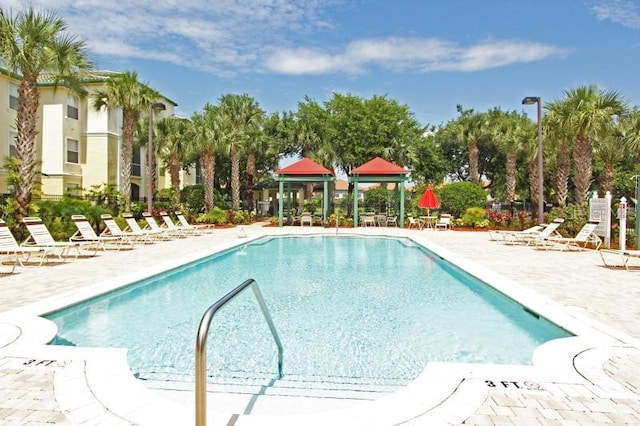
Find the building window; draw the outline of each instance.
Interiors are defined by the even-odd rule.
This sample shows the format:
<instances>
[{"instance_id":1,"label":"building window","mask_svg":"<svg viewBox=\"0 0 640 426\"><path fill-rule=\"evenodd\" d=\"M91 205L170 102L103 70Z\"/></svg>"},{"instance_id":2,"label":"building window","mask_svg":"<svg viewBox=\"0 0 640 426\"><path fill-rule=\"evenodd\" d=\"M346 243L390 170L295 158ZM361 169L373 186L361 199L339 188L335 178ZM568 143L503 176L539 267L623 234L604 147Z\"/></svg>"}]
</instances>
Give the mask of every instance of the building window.
<instances>
[{"instance_id":1,"label":"building window","mask_svg":"<svg viewBox=\"0 0 640 426\"><path fill-rule=\"evenodd\" d=\"M77 197L81 195L80 186L76 183L67 183L66 186L66 195L70 196Z\"/></svg>"},{"instance_id":2,"label":"building window","mask_svg":"<svg viewBox=\"0 0 640 426\"><path fill-rule=\"evenodd\" d=\"M15 110L17 110L18 106L18 87L17 85L13 83L9 83L9 108Z\"/></svg>"},{"instance_id":3,"label":"building window","mask_svg":"<svg viewBox=\"0 0 640 426\"><path fill-rule=\"evenodd\" d=\"M9 132L9 136L8 141L9 148L8 152L10 157L17 157L16 143L17 141L17 133L13 132Z\"/></svg>"},{"instance_id":4,"label":"building window","mask_svg":"<svg viewBox=\"0 0 640 426\"><path fill-rule=\"evenodd\" d=\"M134 148L132 153L131 172L131 176L141 177L141 158L140 149L136 149Z\"/></svg>"},{"instance_id":5,"label":"building window","mask_svg":"<svg viewBox=\"0 0 640 426\"><path fill-rule=\"evenodd\" d=\"M70 163L79 163L79 141L77 140L71 139L67 139L67 159L66 161Z\"/></svg>"},{"instance_id":6,"label":"building window","mask_svg":"<svg viewBox=\"0 0 640 426\"><path fill-rule=\"evenodd\" d=\"M78 120L78 109L79 101L78 97L74 95L68 94L67 97L67 117L70 118Z\"/></svg>"}]
</instances>

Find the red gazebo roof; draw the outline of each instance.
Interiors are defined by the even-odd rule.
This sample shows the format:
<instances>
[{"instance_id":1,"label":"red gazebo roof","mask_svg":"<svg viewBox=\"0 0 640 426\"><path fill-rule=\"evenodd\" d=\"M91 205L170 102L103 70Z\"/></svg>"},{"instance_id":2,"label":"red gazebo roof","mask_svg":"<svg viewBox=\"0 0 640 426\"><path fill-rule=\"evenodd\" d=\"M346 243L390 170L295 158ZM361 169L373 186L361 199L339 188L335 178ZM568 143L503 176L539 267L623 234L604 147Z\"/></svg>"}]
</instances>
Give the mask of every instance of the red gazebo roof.
<instances>
[{"instance_id":1,"label":"red gazebo roof","mask_svg":"<svg viewBox=\"0 0 640 426\"><path fill-rule=\"evenodd\" d=\"M376 157L368 162L352 170L351 175L369 176L392 175L403 175L409 172L405 169L379 157Z\"/></svg>"},{"instance_id":2,"label":"red gazebo roof","mask_svg":"<svg viewBox=\"0 0 640 426\"><path fill-rule=\"evenodd\" d=\"M334 173L330 170L312 160L308 158L303 158L303 159L288 166L278 170L275 173L279 175L287 175L310 176L320 176L329 175L334 176Z\"/></svg>"}]
</instances>

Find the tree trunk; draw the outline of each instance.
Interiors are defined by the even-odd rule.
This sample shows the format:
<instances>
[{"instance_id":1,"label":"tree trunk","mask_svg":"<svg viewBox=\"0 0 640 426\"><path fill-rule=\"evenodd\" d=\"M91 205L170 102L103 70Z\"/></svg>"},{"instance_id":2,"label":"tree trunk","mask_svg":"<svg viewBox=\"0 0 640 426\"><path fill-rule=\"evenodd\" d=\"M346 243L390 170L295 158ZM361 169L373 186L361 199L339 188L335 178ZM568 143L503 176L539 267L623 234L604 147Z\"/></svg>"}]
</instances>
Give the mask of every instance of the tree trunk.
<instances>
[{"instance_id":1,"label":"tree trunk","mask_svg":"<svg viewBox=\"0 0 640 426\"><path fill-rule=\"evenodd\" d=\"M180 168L181 170L180 163L178 156L174 151L169 154L169 172L171 176L171 185L173 189L174 193L174 201L177 205L180 201Z\"/></svg>"},{"instance_id":2,"label":"tree trunk","mask_svg":"<svg viewBox=\"0 0 640 426\"><path fill-rule=\"evenodd\" d=\"M516 185L516 174L517 168L516 157L515 153L507 152L506 173L506 186L508 202L513 205L515 199Z\"/></svg>"},{"instance_id":3,"label":"tree trunk","mask_svg":"<svg viewBox=\"0 0 640 426\"><path fill-rule=\"evenodd\" d=\"M469 159L469 180L473 182L479 181L479 172L478 161L479 151L476 139L471 139L468 141Z\"/></svg>"},{"instance_id":4,"label":"tree trunk","mask_svg":"<svg viewBox=\"0 0 640 426\"><path fill-rule=\"evenodd\" d=\"M575 171L574 178L574 183L576 200L576 204L582 204L587 201L588 193L592 180L592 147L588 136L578 136L575 145L573 155Z\"/></svg>"},{"instance_id":5,"label":"tree trunk","mask_svg":"<svg viewBox=\"0 0 640 426\"><path fill-rule=\"evenodd\" d=\"M205 151L201 153L200 160L200 164L202 179L204 194L204 198L205 212L209 212L213 207L214 176L215 166L215 156L213 151Z\"/></svg>"},{"instance_id":6,"label":"tree trunk","mask_svg":"<svg viewBox=\"0 0 640 426\"><path fill-rule=\"evenodd\" d=\"M568 193L568 187L570 172L570 157L569 148L566 142L563 142L560 147L559 150L556 168L554 172L553 187L556 194L556 200L559 206L565 206Z\"/></svg>"},{"instance_id":7,"label":"tree trunk","mask_svg":"<svg viewBox=\"0 0 640 426\"><path fill-rule=\"evenodd\" d=\"M606 191L613 192L613 184L615 177L615 171L611 162L605 162L604 167L599 177L600 188L606 195Z\"/></svg>"},{"instance_id":8,"label":"tree trunk","mask_svg":"<svg viewBox=\"0 0 640 426\"><path fill-rule=\"evenodd\" d=\"M123 120L122 151L121 156L122 168L121 175L122 183L121 192L123 196L125 204L125 212L130 212L131 200L131 166L132 154L136 120L135 114L129 111L123 111Z\"/></svg>"},{"instance_id":9,"label":"tree trunk","mask_svg":"<svg viewBox=\"0 0 640 426\"><path fill-rule=\"evenodd\" d=\"M247 159L247 165L246 169L247 173L247 197L250 208L250 212L254 210L254 196L255 178L256 172L255 161L255 153L250 152Z\"/></svg>"},{"instance_id":10,"label":"tree trunk","mask_svg":"<svg viewBox=\"0 0 640 426\"><path fill-rule=\"evenodd\" d=\"M240 210L240 176L239 178L240 160L239 155L236 150L232 150L231 155L231 179L232 201L232 206L234 210Z\"/></svg>"},{"instance_id":11,"label":"tree trunk","mask_svg":"<svg viewBox=\"0 0 640 426\"><path fill-rule=\"evenodd\" d=\"M28 216L34 185L36 158L36 152L35 141L37 134L37 127L39 100L39 94L36 76L33 77L25 75L18 88L18 100L16 153L18 161L18 173L20 178L15 188L14 198L16 203L15 224L21 224L22 218Z\"/></svg>"}]
</instances>

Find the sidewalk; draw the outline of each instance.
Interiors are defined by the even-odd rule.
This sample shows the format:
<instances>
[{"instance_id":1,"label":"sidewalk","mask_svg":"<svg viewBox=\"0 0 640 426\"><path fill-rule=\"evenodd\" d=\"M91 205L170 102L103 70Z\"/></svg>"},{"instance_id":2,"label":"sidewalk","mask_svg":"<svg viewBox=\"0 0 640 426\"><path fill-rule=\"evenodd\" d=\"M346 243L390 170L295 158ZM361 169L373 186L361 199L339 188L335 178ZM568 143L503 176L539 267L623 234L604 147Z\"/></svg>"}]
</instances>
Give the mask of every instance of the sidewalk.
<instances>
[{"instance_id":1,"label":"sidewalk","mask_svg":"<svg viewBox=\"0 0 640 426\"><path fill-rule=\"evenodd\" d=\"M476 424L480 425L515 424L583 425L588 424L640 424L640 327L640 272L605 269L597 253L544 251L522 246L508 246L489 240L487 233L386 228L365 228L356 232L371 234L407 235L426 245L435 245L483 270L505 277L562 305L595 327L613 336L616 343L605 347L590 347L568 361L573 368L560 374L566 381L538 381L539 388L520 386L523 369L476 369L466 372L458 390L445 403L404 424ZM66 351L73 348L46 347L42 351L34 346L10 344L20 337L22 330L11 320L16 314L28 316L63 294L65 300L81 297L94 285L110 286L134 275L157 270L189 253L213 252L238 242L239 228L217 230L211 235L157 243L125 251L102 253L94 258L73 260L61 265L19 268L18 273L0 277L0 349L0 386L0 425L83 424L154 424L154 420L137 422L102 404L99 395L80 397L64 393L76 389L67 385L85 377L90 366L79 356ZM308 227L263 228L252 226L245 230L252 237L265 232L278 233L336 232ZM237 424L255 424L247 415L239 418ZM444 375L452 366L430 366ZM83 381L89 396L92 390L90 377ZM564 360L541 360L551 366ZM48 356L29 356L32 347L34 353ZM135 271L129 265L141 265Z\"/></svg>"}]
</instances>

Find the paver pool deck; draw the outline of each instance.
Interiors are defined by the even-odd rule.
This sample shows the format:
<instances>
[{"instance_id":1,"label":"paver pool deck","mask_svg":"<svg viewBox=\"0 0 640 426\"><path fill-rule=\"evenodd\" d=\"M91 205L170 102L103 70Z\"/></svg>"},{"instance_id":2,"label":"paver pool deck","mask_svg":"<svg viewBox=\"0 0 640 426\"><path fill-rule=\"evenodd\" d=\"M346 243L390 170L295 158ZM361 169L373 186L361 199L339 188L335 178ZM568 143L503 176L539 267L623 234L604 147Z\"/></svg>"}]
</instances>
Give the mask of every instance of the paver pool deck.
<instances>
[{"instance_id":1,"label":"paver pool deck","mask_svg":"<svg viewBox=\"0 0 640 426\"><path fill-rule=\"evenodd\" d=\"M532 369L500 367L460 371L461 365L434 364L428 366L429 373L443 379L451 372L463 378L448 397L430 404L421 414L401 421L392 411L402 409L401 395L379 406L382 413L369 423L365 420L357 424L396 424L419 425L448 424L499 425L503 424L532 425L640 424L640 272L605 268L598 253L592 251L574 252L548 251L491 241L485 232L414 230L391 228L360 228L351 232L406 236L450 254L485 273L502 277L520 286L534 298L538 294L610 338L602 347L589 343L571 359L542 359L541 363L549 366L558 363L556 376L535 375ZM150 415L142 409L126 417L116 406L107 404L92 384L105 370L84 361L92 349L44 346L26 331L15 318L29 318L29 313L62 299L81 298L88 290L139 274L148 274L184 257L228 247L238 242L239 228L218 229L211 234L155 243L130 250L102 252L94 257L71 260L63 264L18 268L16 273L0 277L0 425L91 424L118 425L141 424L193 424L193 417L178 420ZM265 228L256 225L242 229L252 237L265 233L280 234L331 232L336 230L297 227ZM130 404L149 405L146 389L135 389L127 399ZM260 424L247 415L230 419L214 419L212 424ZM322 414L310 416L306 424L324 424ZM293 424L275 416L265 424ZM352 417L345 416L343 421L330 424L355 424ZM175 401L167 401L166 407L172 407Z\"/></svg>"}]
</instances>

